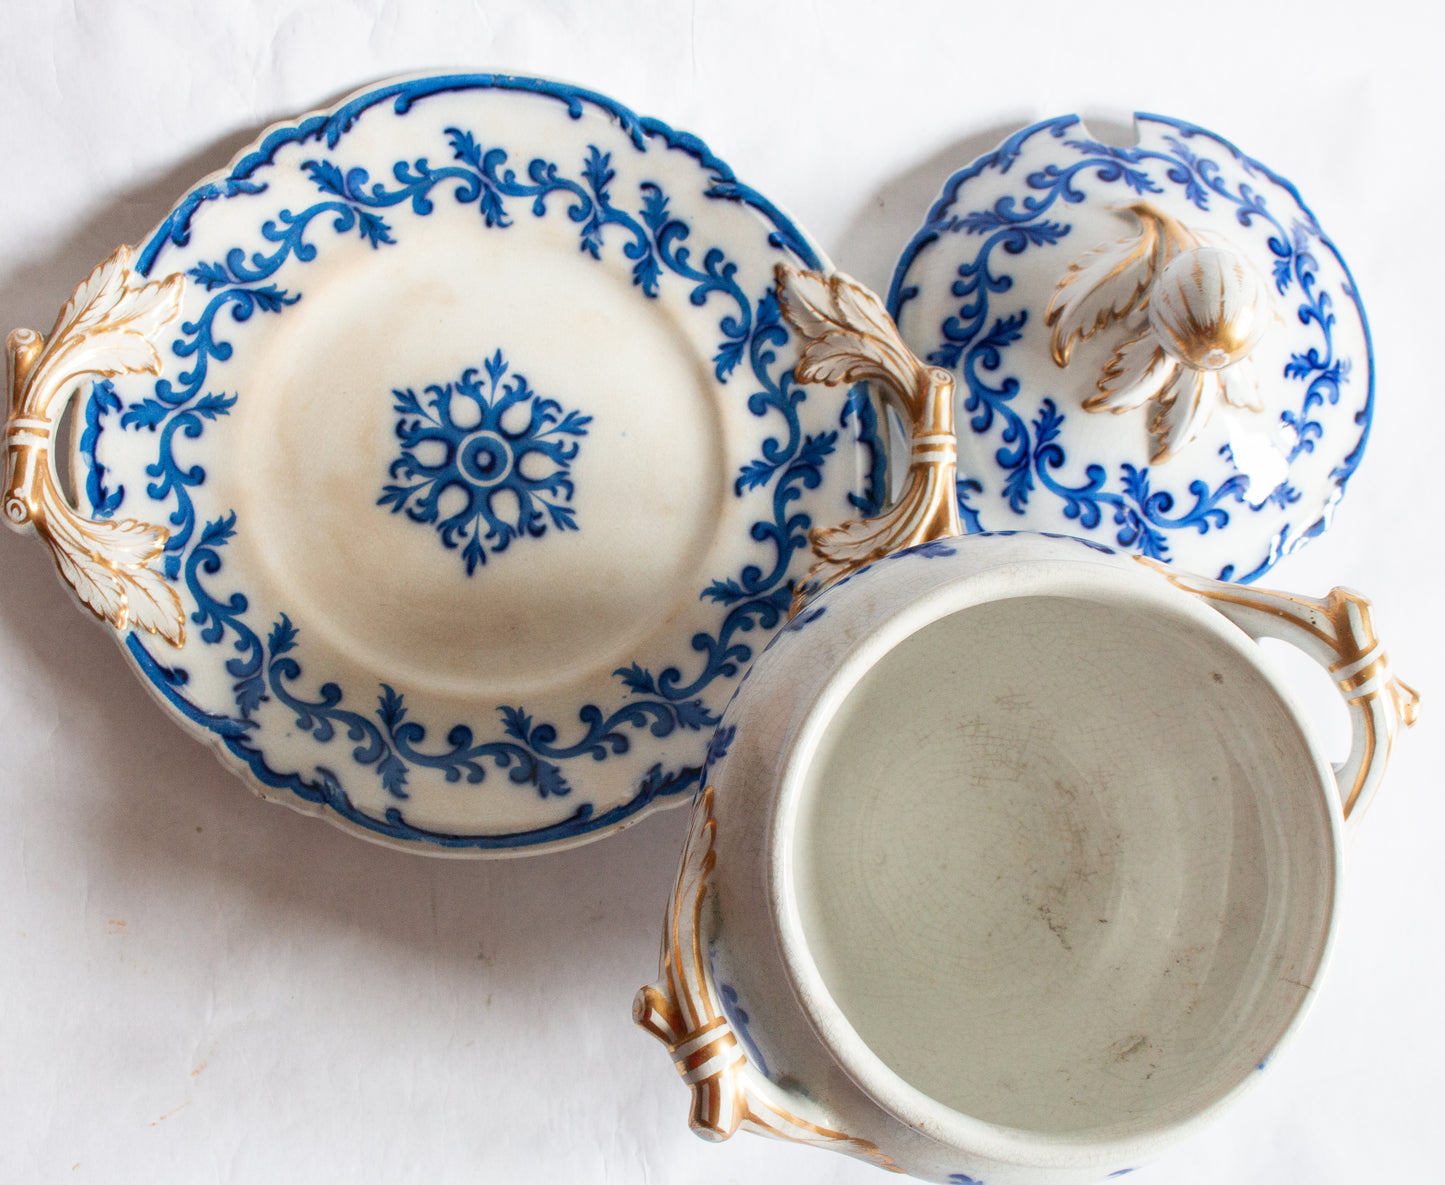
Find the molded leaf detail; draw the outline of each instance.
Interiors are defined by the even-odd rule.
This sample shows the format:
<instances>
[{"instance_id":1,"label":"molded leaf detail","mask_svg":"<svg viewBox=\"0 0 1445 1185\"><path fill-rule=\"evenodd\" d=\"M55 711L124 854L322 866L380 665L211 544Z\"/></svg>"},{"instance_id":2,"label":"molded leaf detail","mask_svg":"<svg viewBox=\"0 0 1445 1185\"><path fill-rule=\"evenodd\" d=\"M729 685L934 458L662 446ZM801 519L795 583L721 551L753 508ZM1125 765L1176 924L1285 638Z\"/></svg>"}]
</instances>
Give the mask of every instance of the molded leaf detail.
<instances>
[{"instance_id":1,"label":"molded leaf detail","mask_svg":"<svg viewBox=\"0 0 1445 1185\"><path fill-rule=\"evenodd\" d=\"M163 550L167 535L164 530L132 520L117 522L95 522L77 517L59 499L53 487L48 485L42 496L44 532L62 576L91 611L120 631L128 626L160 635L179 647L185 639L179 597L161 575L147 565Z\"/></svg>"},{"instance_id":2,"label":"molded leaf detail","mask_svg":"<svg viewBox=\"0 0 1445 1185\"><path fill-rule=\"evenodd\" d=\"M1141 201L1119 212L1134 216L1138 229L1115 242L1097 247L1075 260L1058 286L1046 312L1045 324L1052 328L1051 350L1056 365L1067 366L1074 342L1092 337L1095 333L1147 304L1147 293L1159 270L1176 252L1200 245L1198 237L1178 222Z\"/></svg>"},{"instance_id":3,"label":"molded leaf detail","mask_svg":"<svg viewBox=\"0 0 1445 1185\"><path fill-rule=\"evenodd\" d=\"M1247 358L1217 372L1220 380L1222 395L1225 401L1234 407L1255 411L1263 411L1255 369L1251 361Z\"/></svg>"},{"instance_id":4,"label":"molded leaf detail","mask_svg":"<svg viewBox=\"0 0 1445 1185\"><path fill-rule=\"evenodd\" d=\"M52 430L82 377L141 372L158 374L162 364L154 340L178 316L184 281L180 274L134 286L129 247L122 247L92 271L63 306L50 336L42 345L34 334L19 330L11 339L13 381L9 425L24 427L8 434L5 516L16 529L34 529L48 545L62 577L91 611L120 631L130 626L160 635L178 647L184 642L184 618L178 594L150 565L165 548L167 530L133 520L115 522L90 520L76 513L65 501L52 476Z\"/></svg>"},{"instance_id":5,"label":"molded leaf detail","mask_svg":"<svg viewBox=\"0 0 1445 1185\"><path fill-rule=\"evenodd\" d=\"M1139 335L1128 339L1117 347L1098 382L1098 393L1083 401L1086 411L1105 410L1119 413L1139 408L1158 395L1177 367L1177 363L1166 354L1145 322Z\"/></svg>"},{"instance_id":6,"label":"molded leaf detail","mask_svg":"<svg viewBox=\"0 0 1445 1185\"><path fill-rule=\"evenodd\" d=\"M1179 366L1159 393L1159 405L1150 423L1153 446L1151 462L1158 463L1169 458L1198 433L1207 422L1220 395L1220 379L1217 372Z\"/></svg>"},{"instance_id":7,"label":"molded leaf detail","mask_svg":"<svg viewBox=\"0 0 1445 1185\"><path fill-rule=\"evenodd\" d=\"M795 374L800 381L833 384L873 381L895 403L912 433L914 448L905 485L894 504L877 517L812 530L808 539L818 560L796 588L790 612L795 615L811 595L842 579L859 568L894 551L961 531L955 495L956 471L951 376L943 369L927 367L909 351L877 296L844 275L803 272L781 264L776 270L780 311L805 342ZM835 433L809 439L804 448L833 448ZM739 487L753 476L746 469L739 480Z\"/></svg>"},{"instance_id":8,"label":"molded leaf detail","mask_svg":"<svg viewBox=\"0 0 1445 1185\"><path fill-rule=\"evenodd\" d=\"M159 373L160 359L153 341L162 329L177 318L184 280L178 273L137 287L131 287L130 248L123 245L84 280L61 310L44 351L31 376L31 392L45 396L37 410L43 413L55 396L68 394L63 383L86 373L108 377L133 372Z\"/></svg>"},{"instance_id":9,"label":"molded leaf detail","mask_svg":"<svg viewBox=\"0 0 1445 1185\"><path fill-rule=\"evenodd\" d=\"M795 375L801 381L832 385L868 380L909 390L920 365L903 344L892 321L876 295L840 272L826 276L778 265L778 296L784 315L806 341Z\"/></svg>"}]
</instances>

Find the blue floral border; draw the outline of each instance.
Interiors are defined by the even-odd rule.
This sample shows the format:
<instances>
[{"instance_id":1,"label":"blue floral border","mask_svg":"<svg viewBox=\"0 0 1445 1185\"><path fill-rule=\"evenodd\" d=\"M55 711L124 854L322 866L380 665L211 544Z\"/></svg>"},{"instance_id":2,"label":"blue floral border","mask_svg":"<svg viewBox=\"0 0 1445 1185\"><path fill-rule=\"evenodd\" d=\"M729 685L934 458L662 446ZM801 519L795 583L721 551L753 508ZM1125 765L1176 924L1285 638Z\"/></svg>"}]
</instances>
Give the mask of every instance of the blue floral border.
<instances>
[{"instance_id":1,"label":"blue floral border","mask_svg":"<svg viewBox=\"0 0 1445 1185\"><path fill-rule=\"evenodd\" d=\"M783 621L792 585L785 577L793 554L807 545L808 515L788 511L803 489L819 485L823 458L834 451L838 430L804 437L796 408L807 396L789 374L771 376L778 349L790 339L770 292L754 307L731 280L731 267L714 248L697 267L682 246L688 228L668 216L666 196L653 185L639 222L606 202L607 160L595 150L583 169L594 196L590 220L578 215L589 200L583 189L550 170L521 183L509 170L500 176L482 147L453 128L456 157L471 170L396 167L400 191L374 184L358 169L345 174L324 162L307 167L325 199L296 215L285 209L261 228L268 251L230 250L222 260L192 268L191 278L214 295L196 321L185 323L172 351L191 368L155 384L155 396L122 408L109 383L94 384L86 413L87 492L97 515L114 514L125 492L108 490L95 450L106 413L119 412L121 428L159 434L157 461L147 470L149 497L174 502L164 571L172 581L183 577L199 607L193 618L210 645L233 633L235 656L225 665L234 682L238 716L218 716L198 708L184 696L188 672L161 663L134 632L125 643L144 676L185 719L206 731L259 782L331 810L352 824L388 838L456 849L511 849L569 841L620 823L659 797L682 794L696 784L700 768L650 769L631 799L599 814L586 802L559 823L502 836L445 833L414 826L395 804L377 818L354 805L332 770L317 766L314 778L276 771L253 739L252 713L264 697L276 696L323 742L344 730L357 763L374 766L392 797L404 802L406 761L445 770L448 780L482 781L484 757L545 797L571 791L550 757L606 756L629 748L622 727L647 727L660 737L679 727L703 730L718 720L695 696L718 676L732 676L750 661L753 649L736 635ZM568 214L583 225L583 248L597 256L603 224L617 222L633 232L634 280L652 295L660 265L695 281L695 304L724 291L738 306L720 322L724 341L714 362L720 380L745 358L760 388L746 402L754 416L782 415L787 437L771 436L734 482L737 494L772 484L773 520L754 523L752 538L772 544L778 554L770 573L752 566L703 590L703 597L728 607L716 636L694 636L692 648L707 655L703 673L688 681L675 666L655 674L635 666L616 672L629 692L651 697L628 702L609 718L590 704L579 713L588 735L576 745L557 747L555 726L533 720L519 708L503 708L506 739L473 746L469 729L453 728L440 755L418 750L427 729L407 719L402 696L383 684L373 718L342 707L340 688L323 684L318 699L298 699L289 685L301 674L293 654L297 630L283 614L264 639L242 621L248 604L240 592L218 600L201 582L220 573L222 549L235 530L234 513L199 526L189 492L206 478L199 466L180 467L171 449L177 433L193 439L234 404L236 396L205 391L208 362L231 356L215 324L224 309L238 323L258 314L278 314L300 297L277 286L272 278L287 260L309 261L317 252L305 233L315 219L329 217L335 233L356 232L375 249L394 241L380 210L404 201L426 214L430 189L445 179L473 189L455 196L478 201L489 224L505 215L498 203L505 194L532 199L539 215L550 192L563 192L577 203ZM333 111L275 128L223 178L198 185L167 217L140 253L138 271L149 275L167 245L185 246L194 214L207 202L266 191L257 174L283 145L318 140L334 149L362 112L391 99L398 114L431 94L490 88L524 91L558 99L577 120L589 105L606 111L640 149L650 137L693 157L712 177L704 196L751 206L774 226L768 241L813 268L821 262L801 232L767 200L745 185L695 137L633 114L606 97L558 83L496 75L444 75L399 80L351 98ZM871 457L863 492L850 497L865 514L879 505L885 456L872 407L861 387L853 390L838 419Z\"/></svg>"},{"instance_id":2,"label":"blue floral border","mask_svg":"<svg viewBox=\"0 0 1445 1185\"><path fill-rule=\"evenodd\" d=\"M1011 405L1020 388L1016 379L999 375L1006 349L1021 337L1028 310L993 316L990 298L1011 288L1012 278L989 268L994 249L1013 255L1062 240L1072 227L1046 214L1086 198L1072 180L1089 171L1101 182L1122 184L1139 195L1164 192L1140 166L1149 160L1165 164L1165 178L1202 210L1213 195L1233 204L1241 226L1262 218L1274 228L1268 242L1275 259L1273 280L1281 294L1294 284L1300 292L1299 320L1318 329L1324 346L1292 357L1283 377L1306 383L1298 410L1282 412L1282 420L1296 435L1289 461L1312 449L1324 430L1310 413L1327 401L1335 404L1350 363L1334 356L1332 303L1328 292L1317 287L1315 241L1334 256L1344 278L1342 289L1355 306L1365 339L1368 390L1355 419L1361 436L1329 477L1341 492L1358 466L1368 440L1375 400L1373 342L1352 274L1293 185L1218 136L1192 123L1141 112L1137 118L1174 129L1178 137L1166 137L1174 155L1143 148L1117 148L1081 138L1064 141L1080 158L1065 165L1051 165L1025 178L1032 192L1021 201L1004 195L990 209L954 213L962 187L988 170L1007 173L1032 137L1045 133L1060 141L1081 123L1076 115L1041 121L1010 136L1000 147L952 175L898 261L890 288L887 307L896 320L919 289L908 284L908 274L918 256L944 234L961 233L984 236L976 257L960 266L951 292L963 302L939 329L941 339L927 360L960 373L970 429L981 435L1002 424L995 462L1006 473L1002 492L1012 510L1021 515L1037 484L1064 503L1063 514L1088 531L1099 525L1105 512L1112 516L1118 545L1161 560L1169 560L1168 532L1189 529L1203 534L1228 525L1231 503L1253 509L1245 497L1247 482L1237 474L1213 489L1200 480L1189 485L1192 504L1176 509L1174 494L1150 488L1150 468L1122 465L1119 493L1106 488L1111 479L1102 465L1088 465L1083 486L1065 486L1053 475L1067 460L1059 438L1065 418L1052 399L1044 398L1031 421ZM1290 194L1305 219L1287 228L1269 211L1262 195L1243 182L1232 192L1221 179L1219 165L1192 150L1187 142L1201 136L1229 153L1247 176L1261 176ZM1285 554L1324 532L1329 512L1291 537L1287 523L1256 567L1239 577L1229 564L1217 575L1247 583L1258 578ZM959 482L959 507L970 530L978 530L979 512L966 499L982 488L971 480ZM1263 504L1286 508L1300 497L1286 479Z\"/></svg>"}]
</instances>

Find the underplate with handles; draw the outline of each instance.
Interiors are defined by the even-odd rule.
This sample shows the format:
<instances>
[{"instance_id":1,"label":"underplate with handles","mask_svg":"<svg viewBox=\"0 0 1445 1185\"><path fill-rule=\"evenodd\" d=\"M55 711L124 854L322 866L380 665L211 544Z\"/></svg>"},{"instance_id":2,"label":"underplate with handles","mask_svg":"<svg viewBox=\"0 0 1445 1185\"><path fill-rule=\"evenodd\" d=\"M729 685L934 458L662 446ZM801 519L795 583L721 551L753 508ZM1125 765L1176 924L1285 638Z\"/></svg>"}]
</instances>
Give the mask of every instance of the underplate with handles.
<instances>
[{"instance_id":1,"label":"underplate with handles","mask_svg":"<svg viewBox=\"0 0 1445 1185\"><path fill-rule=\"evenodd\" d=\"M121 248L79 285L49 334L12 333L4 511L9 526L39 535L77 599L111 627L132 666L162 705L262 794L375 840L441 855L547 851L599 837L692 794L717 719L750 660L784 620L794 587L814 561L807 533L876 508L886 454L866 391L809 387L795 377L801 339L782 319L774 289L777 265L828 269L826 258L794 222L694 138L574 85L504 75L430 74L383 82L322 111L270 127L227 168L197 184L136 249Z\"/></svg>"},{"instance_id":2,"label":"underplate with handles","mask_svg":"<svg viewBox=\"0 0 1445 1185\"><path fill-rule=\"evenodd\" d=\"M1374 402L1371 343L1359 294L1340 254L1291 184L1213 133L1179 120L1139 114L1133 147L1102 144L1072 115L1028 126L950 177L897 264L887 304L910 348L957 377L960 442L959 505L969 529L1061 531L1222 579L1248 583L1324 530L1366 448Z\"/></svg>"},{"instance_id":3,"label":"underplate with handles","mask_svg":"<svg viewBox=\"0 0 1445 1185\"><path fill-rule=\"evenodd\" d=\"M784 283L784 312L813 339L802 360L809 373L880 381L913 429L911 545L854 573L819 573L817 588L751 668L714 735L665 927L659 979L636 996L634 1019L665 1045L691 1095L690 1126L713 1141L741 1129L843 1152L886 1168L953 1185L1089 1182L1126 1173L1238 1101L1300 1022L1320 983L1337 915L1343 839L1376 790L1398 729L1416 720L1417 696L1392 674L1366 599L1341 588L1318 600L1215 581L1082 539L1033 533L950 535L954 469L952 451L933 448L952 410L950 373L917 362L857 287L837 275ZM1261 657L1258 638L1288 640L1327 668L1347 705L1353 739L1347 760L1332 768L1297 703ZM851 538L908 535L899 522L848 527Z\"/></svg>"}]
</instances>

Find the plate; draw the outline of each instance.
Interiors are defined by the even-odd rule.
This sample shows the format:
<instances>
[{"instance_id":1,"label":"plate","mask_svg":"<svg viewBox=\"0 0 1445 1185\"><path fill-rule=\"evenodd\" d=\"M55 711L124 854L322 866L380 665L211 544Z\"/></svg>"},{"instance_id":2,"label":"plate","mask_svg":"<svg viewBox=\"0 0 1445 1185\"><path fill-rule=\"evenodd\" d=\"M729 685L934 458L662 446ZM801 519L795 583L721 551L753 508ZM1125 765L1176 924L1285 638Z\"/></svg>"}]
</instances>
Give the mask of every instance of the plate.
<instances>
[{"instance_id":1,"label":"plate","mask_svg":"<svg viewBox=\"0 0 1445 1185\"><path fill-rule=\"evenodd\" d=\"M313 115L272 127L228 169L194 188L134 255L121 250L82 284L51 335L14 344L21 383L72 358L76 521L52 504L49 530L62 572L99 616L109 617L148 688L262 794L386 843L446 854L533 853L596 838L691 794L721 710L757 650L785 620L793 582L809 566L808 531L874 510L885 456L864 388L845 394L794 382L798 343L779 315L773 276L778 263L825 270L829 264L797 225L694 138L573 85L507 76L447 74L391 80ZM65 529L92 542L56 547Z\"/></svg>"},{"instance_id":2,"label":"plate","mask_svg":"<svg viewBox=\"0 0 1445 1185\"><path fill-rule=\"evenodd\" d=\"M951 177L897 264L887 304L910 348L957 376L961 516L972 530L1025 529L1078 535L1225 580L1251 582L1291 551L1323 532L1365 450L1374 404L1373 360L1363 307L1345 262L1291 184L1220 137L1187 122L1139 114L1134 146L1104 145L1073 115L1028 126Z\"/></svg>"}]
</instances>

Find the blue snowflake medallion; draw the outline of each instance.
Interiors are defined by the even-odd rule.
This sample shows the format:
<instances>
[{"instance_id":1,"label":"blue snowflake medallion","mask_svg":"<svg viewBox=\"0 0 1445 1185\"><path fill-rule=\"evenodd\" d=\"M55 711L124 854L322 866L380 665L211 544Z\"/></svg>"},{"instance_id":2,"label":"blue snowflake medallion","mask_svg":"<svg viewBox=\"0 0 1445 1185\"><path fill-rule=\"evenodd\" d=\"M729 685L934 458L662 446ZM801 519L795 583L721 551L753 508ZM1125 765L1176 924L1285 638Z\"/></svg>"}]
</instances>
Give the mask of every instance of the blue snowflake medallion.
<instances>
[{"instance_id":1,"label":"blue snowflake medallion","mask_svg":"<svg viewBox=\"0 0 1445 1185\"><path fill-rule=\"evenodd\" d=\"M492 554L503 552L516 536L543 536L549 524L559 530L577 530L576 516L569 504L574 492L569 470L580 446L574 438L585 436L591 416L563 410L558 402L538 396L520 373L512 373L500 350L484 363L485 378L468 367L455 382L427 385L424 400L411 389L393 390L402 455L393 461L378 503L421 523L434 523L447 549L461 548L469 577Z\"/></svg>"}]
</instances>

